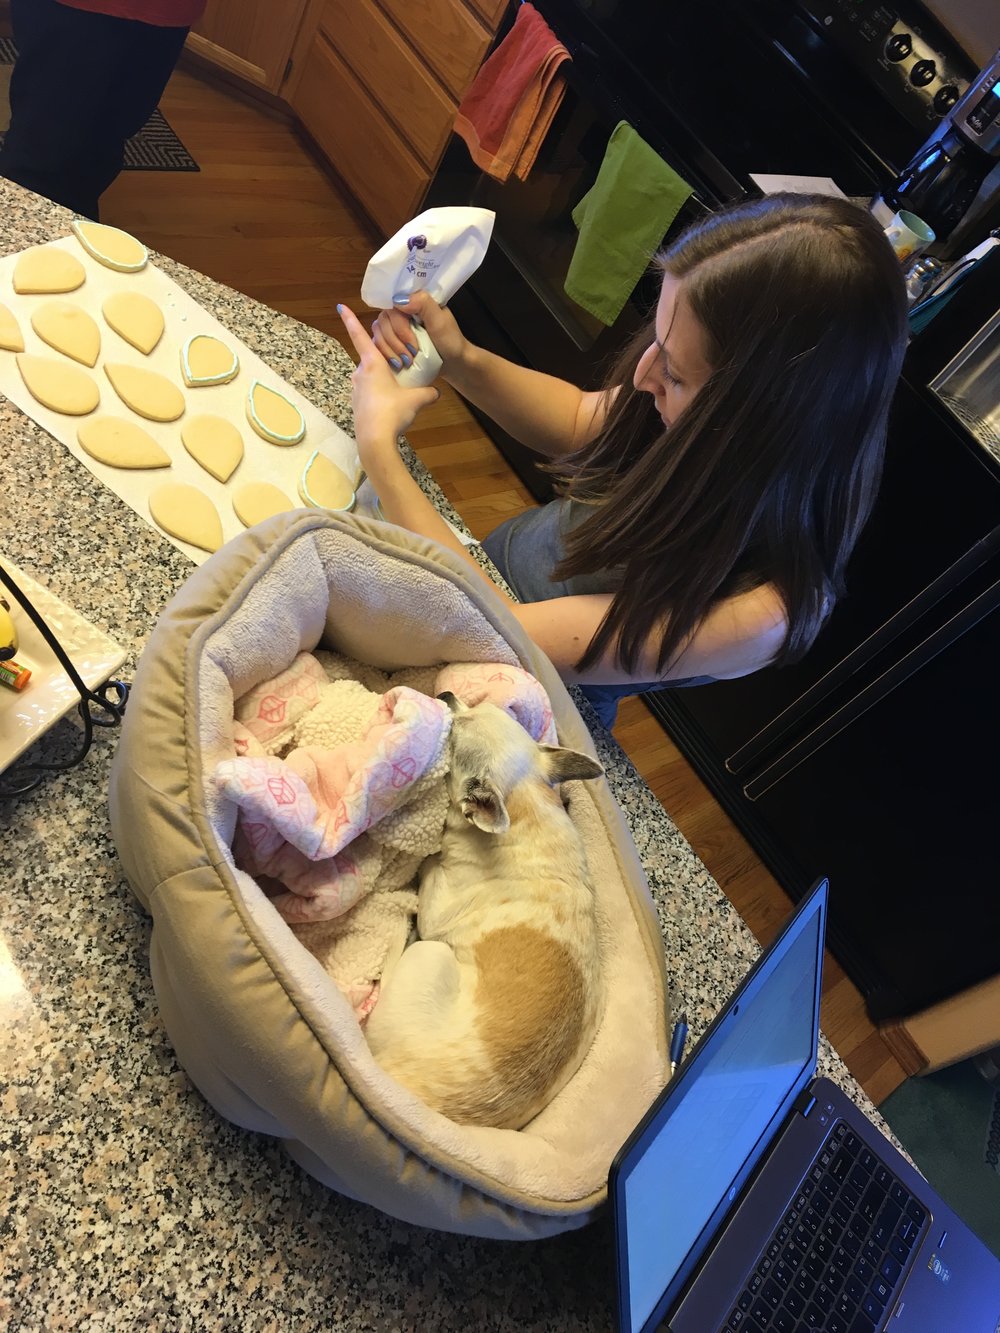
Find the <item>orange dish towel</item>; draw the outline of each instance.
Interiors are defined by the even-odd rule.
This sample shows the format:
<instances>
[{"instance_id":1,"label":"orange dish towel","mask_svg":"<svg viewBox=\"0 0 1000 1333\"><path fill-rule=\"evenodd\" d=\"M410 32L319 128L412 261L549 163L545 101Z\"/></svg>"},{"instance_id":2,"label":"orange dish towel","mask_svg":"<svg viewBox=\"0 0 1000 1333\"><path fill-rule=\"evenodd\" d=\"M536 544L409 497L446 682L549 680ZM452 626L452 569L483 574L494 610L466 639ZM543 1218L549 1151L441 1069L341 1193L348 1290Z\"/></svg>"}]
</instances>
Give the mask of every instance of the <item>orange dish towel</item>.
<instances>
[{"instance_id":1,"label":"orange dish towel","mask_svg":"<svg viewBox=\"0 0 1000 1333\"><path fill-rule=\"evenodd\" d=\"M557 68L571 56L533 5L522 3L510 32L483 64L458 109L454 129L466 142L474 162L488 175L504 182L513 174L522 181L527 178L565 92L565 83Z\"/></svg>"}]
</instances>

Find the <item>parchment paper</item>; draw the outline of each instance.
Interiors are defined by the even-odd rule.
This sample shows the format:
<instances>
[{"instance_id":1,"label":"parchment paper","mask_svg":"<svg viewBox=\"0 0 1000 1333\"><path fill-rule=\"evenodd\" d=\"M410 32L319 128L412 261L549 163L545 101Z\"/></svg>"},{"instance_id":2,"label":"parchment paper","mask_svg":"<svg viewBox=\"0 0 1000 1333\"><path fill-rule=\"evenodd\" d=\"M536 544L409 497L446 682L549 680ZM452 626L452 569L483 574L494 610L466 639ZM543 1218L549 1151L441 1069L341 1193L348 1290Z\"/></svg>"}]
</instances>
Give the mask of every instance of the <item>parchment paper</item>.
<instances>
[{"instance_id":1,"label":"parchment paper","mask_svg":"<svg viewBox=\"0 0 1000 1333\"><path fill-rule=\"evenodd\" d=\"M304 507L297 485L312 450L320 449L353 480L360 469L356 446L350 437L277 375L252 351L151 262L137 274L120 273L96 262L72 235L51 243L80 259L88 277L78 290L60 295L19 295L13 291L12 276L19 254L0 258L0 301L11 309L20 324L26 351L58 359L62 356L39 339L31 327L31 315L38 306L51 300L73 302L89 312L101 329L101 353L95 368L83 367L97 381L101 397L96 413L128 419L144 428L171 455L171 467L151 470L115 469L93 460L77 443L77 425L90 418L58 414L38 403L26 389L12 352L0 350L0 391L62 443L102 482L159 532L149 513L149 493L164 483L189 483L205 491L218 509L226 541L244 529L232 506L232 493L247 482L270 481L287 495L290 509ZM187 402L184 416L171 423L155 423L137 415L119 399L103 369L105 361L123 362L161 372L179 387ZM239 430L244 443L244 458L228 482L220 483L189 456L179 437L184 418L209 412L228 418ZM100 311L106 296L125 289L144 293L159 305L165 317L165 332L151 355L143 356L108 326ZM307 426L304 440L295 446L274 446L257 435L247 421L245 406L253 379L281 392L299 407ZM188 388L182 379L180 353L186 340L197 333L215 336L237 354L241 368L235 379L224 385ZM175 546L200 565L208 553L163 533Z\"/></svg>"}]
</instances>

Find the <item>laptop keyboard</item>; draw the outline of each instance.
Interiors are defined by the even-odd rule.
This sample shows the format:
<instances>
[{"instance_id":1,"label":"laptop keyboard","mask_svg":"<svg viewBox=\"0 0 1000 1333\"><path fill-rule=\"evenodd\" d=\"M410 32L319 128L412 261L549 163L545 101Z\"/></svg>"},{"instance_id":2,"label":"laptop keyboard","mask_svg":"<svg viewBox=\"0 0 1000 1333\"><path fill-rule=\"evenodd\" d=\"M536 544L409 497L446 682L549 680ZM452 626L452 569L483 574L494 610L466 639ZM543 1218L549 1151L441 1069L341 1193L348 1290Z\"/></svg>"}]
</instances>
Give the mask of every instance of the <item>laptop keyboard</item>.
<instances>
[{"instance_id":1,"label":"laptop keyboard","mask_svg":"<svg viewBox=\"0 0 1000 1333\"><path fill-rule=\"evenodd\" d=\"M892 1305L917 1243L927 1225L927 1212L905 1187L843 1121L836 1122L794 1200L748 1276L743 1292L720 1333L875 1333Z\"/></svg>"}]
</instances>

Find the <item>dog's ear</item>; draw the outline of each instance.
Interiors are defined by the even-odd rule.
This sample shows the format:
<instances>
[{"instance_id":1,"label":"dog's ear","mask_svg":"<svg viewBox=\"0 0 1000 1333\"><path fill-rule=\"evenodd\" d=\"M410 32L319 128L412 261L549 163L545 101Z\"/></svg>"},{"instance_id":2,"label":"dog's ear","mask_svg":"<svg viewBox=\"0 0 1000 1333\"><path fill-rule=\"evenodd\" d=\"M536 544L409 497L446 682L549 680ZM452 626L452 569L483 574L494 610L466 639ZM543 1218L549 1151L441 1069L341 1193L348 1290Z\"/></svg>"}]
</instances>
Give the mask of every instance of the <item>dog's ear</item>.
<instances>
[{"instance_id":1,"label":"dog's ear","mask_svg":"<svg viewBox=\"0 0 1000 1333\"><path fill-rule=\"evenodd\" d=\"M470 822L483 831L492 834L506 833L510 826L510 820L502 796L494 783L487 778L470 778L466 781L460 805L463 815Z\"/></svg>"},{"instance_id":2,"label":"dog's ear","mask_svg":"<svg viewBox=\"0 0 1000 1333\"><path fill-rule=\"evenodd\" d=\"M568 749L539 743L543 766L549 781L555 785L566 781L591 779L602 775L604 771L600 763L583 753Z\"/></svg>"},{"instance_id":3,"label":"dog's ear","mask_svg":"<svg viewBox=\"0 0 1000 1333\"><path fill-rule=\"evenodd\" d=\"M468 711L467 705L462 701L453 693L449 691L445 691L436 696L438 700L444 702L452 713Z\"/></svg>"}]
</instances>

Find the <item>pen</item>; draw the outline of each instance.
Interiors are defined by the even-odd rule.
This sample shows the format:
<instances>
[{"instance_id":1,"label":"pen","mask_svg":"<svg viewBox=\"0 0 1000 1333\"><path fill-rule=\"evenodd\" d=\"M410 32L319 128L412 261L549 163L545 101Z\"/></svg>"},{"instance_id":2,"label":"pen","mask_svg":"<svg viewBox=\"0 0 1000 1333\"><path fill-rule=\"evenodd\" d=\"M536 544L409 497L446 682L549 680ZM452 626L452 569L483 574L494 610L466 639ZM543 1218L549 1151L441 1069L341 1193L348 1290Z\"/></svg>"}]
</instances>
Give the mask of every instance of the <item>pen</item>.
<instances>
[{"instance_id":1,"label":"pen","mask_svg":"<svg viewBox=\"0 0 1000 1333\"><path fill-rule=\"evenodd\" d=\"M686 1012L682 1012L673 1028L670 1044L670 1070L671 1076L675 1073L677 1067L681 1060L688 1032Z\"/></svg>"}]
</instances>

